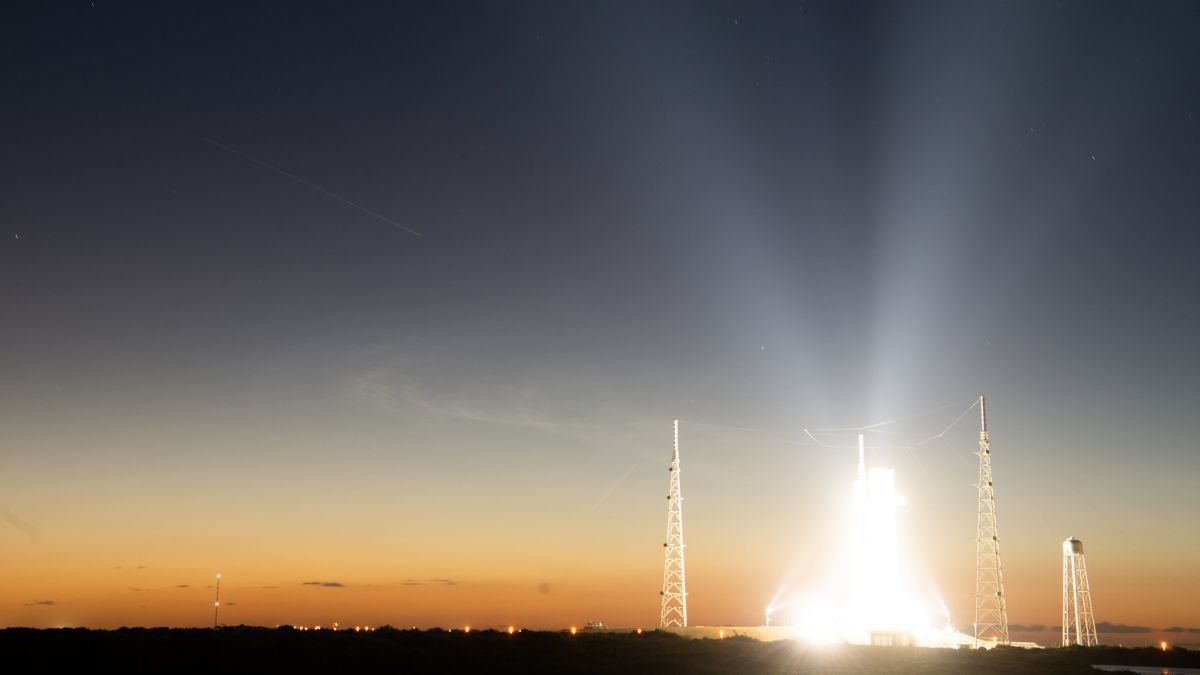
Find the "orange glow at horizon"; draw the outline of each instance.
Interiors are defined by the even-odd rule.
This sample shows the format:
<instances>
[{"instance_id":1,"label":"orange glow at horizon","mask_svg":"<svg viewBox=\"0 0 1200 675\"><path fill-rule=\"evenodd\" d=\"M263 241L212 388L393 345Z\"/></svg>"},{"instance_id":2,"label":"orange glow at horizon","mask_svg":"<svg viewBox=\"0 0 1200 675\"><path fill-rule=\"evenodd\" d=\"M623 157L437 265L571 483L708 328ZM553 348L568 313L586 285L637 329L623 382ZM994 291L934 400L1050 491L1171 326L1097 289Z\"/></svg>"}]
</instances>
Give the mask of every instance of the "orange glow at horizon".
<instances>
[{"instance_id":1,"label":"orange glow at horizon","mask_svg":"<svg viewBox=\"0 0 1200 675\"><path fill-rule=\"evenodd\" d=\"M42 533L36 541L2 529L8 582L0 590L0 624L14 626L211 626L215 569L221 569L220 623L227 625L346 625L553 629L599 619L612 626L657 626L661 565L663 466L666 458L661 447L593 508L630 464L597 458L533 453L484 464L418 468L385 457L364 459L362 467L284 466L273 473L247 449L247 460L214 478L222 497L190 477L205 470L201 459L171 458L165 470L146 459L110 463L121 468L102 482L95 477L111 470L87 457L66 468L27 462L28 481L14 486L7 497ZM812 566L837 536L830 528L830 506L845 498L845 468L853 456L790 456L786 463L748 463L718 451L730 440L713 441L708 456L701 434L690 435L684 459L689 617L695 625L760 625L763 608L789 579L795 588L821 579L825 570ZM1162 529L1184 529L1187 517L1168 514L1146 529L1099 503L1100 526L1072 531L1087 542L1098 621L1161 627L1200 625L1189 598L1200 595L1200 582L1191 573L1200 551L1158 561L1149 575L1143 553L1162 539ZM997 441L998 502L1010 623L1055 625L1060 613L1059 547L1065 526L1044 517L1056 502L1039 484L1040 476L1014 478L1022 469ZM973 499L945 487L972 470L955 463L921 466L897 462L897 480L909 498L901 523L958 628L970 626L973 586L972 547L960 543L973 532ZM569 470L578 461L596 462L608 472L601 478ZM477 488L460 499L446 500L468 478ZM52 482L61 489L52 499L32 487ZM293 452L316 452L298 440ZM1156 645L1160 638L1152 632L1143 641ZM1052 643L1048 630L1036 640Z\"/></svg>"}]
</instances>

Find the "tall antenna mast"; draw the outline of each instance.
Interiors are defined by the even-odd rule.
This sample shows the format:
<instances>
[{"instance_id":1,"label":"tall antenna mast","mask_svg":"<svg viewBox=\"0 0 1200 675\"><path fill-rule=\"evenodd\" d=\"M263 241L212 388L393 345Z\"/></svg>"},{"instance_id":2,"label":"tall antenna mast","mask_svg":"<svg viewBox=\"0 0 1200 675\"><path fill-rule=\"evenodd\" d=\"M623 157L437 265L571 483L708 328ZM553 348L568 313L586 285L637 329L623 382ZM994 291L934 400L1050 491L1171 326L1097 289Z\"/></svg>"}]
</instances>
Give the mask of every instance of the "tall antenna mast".
<instances>
[{"instance_id":1,"label":"tall antenna mast","mask_svg":"<svg viewBox=\"0 0 1200 675\"><path fill-rule=\"evenodd\" d=\"M979 398L981 426L978 456L979 466L976 551L976 606L974 632L976 648L984 641L989 641L995 644L1009 644L1009 632L999 547L996 510L987 422L986 399L982 394Z\"/></svg>"},{"instance_id":2,"label":"tall antenna mast","mask_svg":"<svg viewBox=\"0 0 1200 675\"><path fill-rule=\"evenodd\" d=\"M1094 646L1098 643L1082 541L1072 537L1063 542L1063 597L1062 646L1066 647L1071 645Z\"/></svg>"},{"instance_id":3,"label":"tall antenna mast","mask_svg":"<svg viewBox=\"0 0 1200 675\"><path fill-rule=\"evenodd\" d=\"M219 611L220 604L219 600L220 586L221 574L217 573L216 576L216 590L214 606L214 623L213 625L214 629L218 627Z\"/></svg>"},{"instance_id":4,"label":"tall antenna mast","mask_svg":"<svg viewBox=\"0 0 1200 675\"><path fill-rule=\"evenodd\" d=\"M682 501L680 486L679 451L679 420L674 420L673 456L669 470L669 484L667 526L667 536L664 545L665 553L663 587L661 595L660 627L687 627L686 586L685 582Z\"/></svg>"}]
</instances>

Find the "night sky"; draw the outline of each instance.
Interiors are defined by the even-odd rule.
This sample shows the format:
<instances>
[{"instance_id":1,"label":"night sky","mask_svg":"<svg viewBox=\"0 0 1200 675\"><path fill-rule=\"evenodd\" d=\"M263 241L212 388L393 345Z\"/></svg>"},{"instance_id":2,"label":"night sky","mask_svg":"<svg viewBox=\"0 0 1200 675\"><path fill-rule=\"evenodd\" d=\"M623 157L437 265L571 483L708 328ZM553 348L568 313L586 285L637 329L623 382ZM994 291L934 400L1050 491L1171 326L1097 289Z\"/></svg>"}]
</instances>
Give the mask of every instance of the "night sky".
<instances>
[{"instance_id":1,"label":"night sky","mask_svg":"<svg viewBox=\"0 0 1200 675\"><path fill-rule=\"evenodd\" d=\"M614 625L656 625L672 419L680 418L691 622L755 625L773 594L819 576L855 464L851 433L813 431L904 418L867 434L872 461L896 468L907 547L960 626L973 614L977 419L972 413L931 443L982 392L988 397L1010 622L1054 626L1059 621L1061 540L1077 535L1087 547L1097 620L1155 629L1200 626L1200 453L1196 441L1200 268L1200 4L1194 2L360 3L15 3L0 10L0 565L0 625L210 624L212 575L221 571L226 623L564 626L598 618Z\"/></svg>"}]
</instances>

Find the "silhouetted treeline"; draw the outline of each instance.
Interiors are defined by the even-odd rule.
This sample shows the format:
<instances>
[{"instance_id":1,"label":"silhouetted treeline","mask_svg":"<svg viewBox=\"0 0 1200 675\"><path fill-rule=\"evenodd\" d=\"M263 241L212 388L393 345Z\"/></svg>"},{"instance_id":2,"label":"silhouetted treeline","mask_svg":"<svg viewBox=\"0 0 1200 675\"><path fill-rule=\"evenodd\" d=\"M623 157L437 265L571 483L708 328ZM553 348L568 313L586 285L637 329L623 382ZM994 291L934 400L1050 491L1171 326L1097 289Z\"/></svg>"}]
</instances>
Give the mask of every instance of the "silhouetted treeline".
<instances>
[{"instance_id":1,"label":"silhouetted treeline","mask_svg":"<svg viewBox=\"0 0 1200 675\"><path fill-rule=\"evenodd\" d=\"M1000 648L990 651L842 646L811 647L791 642L758 642L744 637L719 640L689 640L654 631L643 634L522 632L513 635L494 631L399 630L384 628L371 632L232 627L217 629L123 629L107 631L80 629L0 629L0 651L8 665L31 664L14 672L59 671L69 668L86 672L157 673L202 672L213 674L237 672L418 672L559 673L565 672L678 673L800 673L846 674L885 673L924 675L943 673L1074 673L1095 675L1092 664L1200 667L1200 652L1106 647L1035 650Z\"/></svg>"}]
</instances>

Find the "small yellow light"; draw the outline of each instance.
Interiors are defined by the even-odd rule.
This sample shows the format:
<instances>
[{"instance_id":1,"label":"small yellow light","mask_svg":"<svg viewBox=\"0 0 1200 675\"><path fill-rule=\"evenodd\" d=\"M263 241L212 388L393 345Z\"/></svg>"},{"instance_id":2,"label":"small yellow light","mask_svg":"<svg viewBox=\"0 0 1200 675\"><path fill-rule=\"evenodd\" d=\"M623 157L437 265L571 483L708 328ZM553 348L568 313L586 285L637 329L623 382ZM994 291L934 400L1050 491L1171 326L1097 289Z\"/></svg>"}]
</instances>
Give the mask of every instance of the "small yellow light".
<instances>
[{"instance_id":1,"label":"small yellow light","mask_svg":"<svg viewBox=\"0 0 1200 675\"><path fill-rule=\"evenodd\" d=\"M1161 643L1160 641L1160 646L1161 650L1165 652L1167 650L1167 646L1168 646L1166 641L1162 641Z\"/></svg>"},{"instance_id":2,"label":"small yellow light","mask_svg":"<svg viewBox=\"0 0 1200 675\"><path fill-rule=\"evenodd\" d=\"M469 626L465 626L464 631L465 633L469 633L471 631L471 627L468 625Z\"/></svg>"},{"instance_id":3,"label":"small yellow light","mask_svg":"<svg viewBox=\"0 0 1200 675\"><path fill-rule=\"evenodd\" d=\"M576 627L572 626L570 629L570 633L571 635L575 635L577 632L577 631Z\"/></svg>"},{"instance_id":4,"label":"small yellow light","mask_svg":"<svg viewBox=\"0 0 1200 675\"><path fill-rule=\"evenodd\" d=\"M639 628L635 631L640 635L643 632L641 628Z\"/></svg>"},{"instance_id":5,"label":"small yellow light","mask_svg":"<svg viewBox=\"0 0 1200 675\"><path fill-rule=\"evenodd\" d=\"M724 639L725 635L725 633L723 629L722 628L719 632L719 637L720 639Z\"/></svg>"},{"instance_id":6,"label":"small yellow light","mask_svg":"<svg viewBox=\"0 0 1200 675\"><path fill-rule=\"evenodd\" d=\"M507 631L509 635L510 635L514 634L515 628L512 626L508 626Z\"/></svg>"}]
</instances>

